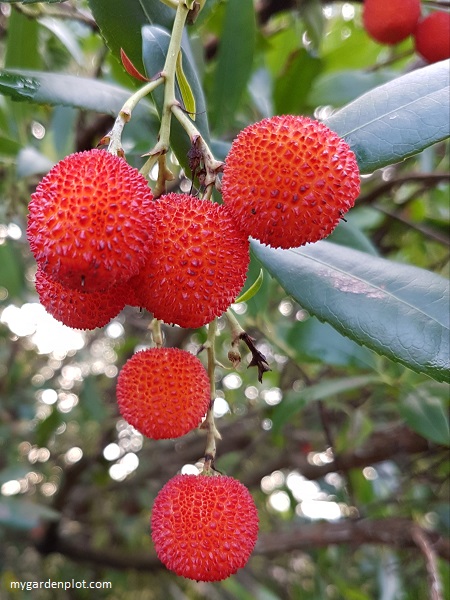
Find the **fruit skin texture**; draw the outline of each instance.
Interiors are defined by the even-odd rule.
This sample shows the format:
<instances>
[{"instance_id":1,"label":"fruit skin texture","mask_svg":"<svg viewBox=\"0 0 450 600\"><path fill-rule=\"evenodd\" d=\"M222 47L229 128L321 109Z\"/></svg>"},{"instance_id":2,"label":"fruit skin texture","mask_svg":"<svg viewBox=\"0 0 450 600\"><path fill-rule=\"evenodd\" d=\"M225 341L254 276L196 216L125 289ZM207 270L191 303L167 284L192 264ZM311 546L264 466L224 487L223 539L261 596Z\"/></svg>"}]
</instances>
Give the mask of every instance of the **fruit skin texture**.
<instances>
[{"instance_id":1,"label":"fruit skin texture","mask_svg":"<svg viewBox=\"0 0 450 600\"><path fill-rule=\"evenodd\" d=\"M420 4L420 0L364 0L362 16L364 27L369 36L378 42L384 44L392 45L397 44L413 34L420 16L421 9Z\"/></svg>"},{"instance_id":2,"label":"fruit skin texture","mask_svg":"<svg viewBox=\"0 0 450 600\"><path fill-rule=\"evenodd\" d=\"M181 576L198 581L220 581L230 576L246 564L254 548L258 533L258 513L252 497L246 486L229 476L177 475L162 488L155 500L151 518L152 537L158 557L166 567Z\"/></svg>"},{"instance_id":3,"label":"fruit skin texture","mask_svg":"<svg viewBox=\"0 0 450 600\"><path fill-rule=\"evenodd\" d=\"M415 42L416 50L429 64L450 58L450 13L441 11L437 11L430 14L418 23L415 33Z\"/></svg>"},{"instance_id":4,"label":"fruit skin texture","mask_svg":"<svg viewBox=\"0 0 450 600\"><path fill-rule=\"evenodd\" d=\"M239 227L247 234L272 247L289 248L296 247L319 240L329 235L338 223L343 214L353 206L360 189L359 169L354 154L343 140L323 124L306 117L287 115L267 118L242 130L233 142L226 160L222 182L222 194L224 202L233 214Z\"/></svg>"},{"instance_id":5,"label":"fruit skin texture","mask_svg":"<svg viewBox=\"0 0 450 600\"><path fill-rule=\"evenodd\" d=\"M210 385L206 370L198 358L186 351L175 348L153 348L138 352L125 363L118 376L116 392L119 409L124 419L145 436L154 439L166 439L180 437L198 426L210 406Z\"/></svg>"},{"instance_id":6,"label":"fruit skin texture","mask_svg":"<svg viewBox=\"0 0 450 600\"><path fill-rule=\"evenodd\" d=\"M41 303L49 314L67 326L76 329L91 330L98 327L102 327L119 314L126 304L128 296L128 284L116 285L102 292L85 293L63 287L62 285L48 278L42 270L38 268L35 280L35 285Z\"/></svg>"},{"instance_id":7,"label":"fruit skin texture","mask_svg":"<svg viewBox=\"0 0 450 600\"><path fill-rule=\"evenodd\" d=\"M145 246L153 230L152 216L153 196L144 177L124 160L103 150L95 149L70 155L55 165L39 184L29 203L27 234L31 249L39 266L52 279L69 288L85 292L101 291L115 284L122 283L138 272L145 259Z\"/></svg>"},{"instance_id":8,"label":"fruit skin texture","mask_svg":"<svg viewBox=\"0 0 450 600\"><path fill-rule=\"evenodd\" d=\"M148 245L148 259L142 270L131 282L143 307L152 312L155 318L184 327L196 328L204 325L223 313L236 298L244 284L249 261L249 242L247 236L239 230L225 207L209 201L182 194L172 193L160 197L156 205L155 222L156 234Z\"/></svg>"}]
</instances>

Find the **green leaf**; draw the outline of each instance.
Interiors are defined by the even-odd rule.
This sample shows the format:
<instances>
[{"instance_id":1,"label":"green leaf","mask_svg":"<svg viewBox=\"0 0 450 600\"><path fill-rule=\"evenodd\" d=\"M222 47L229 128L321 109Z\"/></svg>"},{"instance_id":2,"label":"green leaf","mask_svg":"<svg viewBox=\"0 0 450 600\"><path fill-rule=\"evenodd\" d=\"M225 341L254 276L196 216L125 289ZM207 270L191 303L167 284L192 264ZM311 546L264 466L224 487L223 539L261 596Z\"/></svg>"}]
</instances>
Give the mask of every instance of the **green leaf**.
<instances>
[{"instance_id":1,"label":"green leaf","mask_svg":"<svg viewBox=\"0 0 450 600\"><path fill-rule=\"evenodd\" d=\"M0 71L0 93L17 100L25 100L38 104L70 106L112 115L116 116L124 103L131 95L130 91L118 86L92 79L69 75L27 70L16 70L12 71ZM138 114L142 115L146 111L155 113L153 109L147 102L136 108L133 115Z\"/></svg>"},{"instance_id":2,"label":"green leaf","mask_svg":"<svg viewBox=\"0 0 450 600\"><path fill-rule=\"evenodd\" d=\"M398 77L398 72L386 70L368 71L367 70L342 70L320 75L316 78L308 92L307 100L308 104L312 107L327 105L342 106L354 100L363 94L376 87L384 84Z\"/></svg>"},{"instance_id":3,"label":"green leaf","mask_svg":"<svg viewBox=\"0 0 450 600\"><path fill-rule=\"evenodd\" d=\"M175 15L175 11L158 0L109 0L89 0L89 6L104 38L113 55L120 61L120 49L122 48L136 68L142 72L144 65L142 55L142 41L141 30L144 25L161 25L170 29Z\"/></svg>"},{"instance_id":4,"label":"green leaf","mask_svg":"<svg viewBox=\"0 0 450 600\"><path fill-rule=\"evenodd\" d=\"M259 275L253 284L240 296L235 300L235 303L244 302L248 301L255 296L261 287L263 282L263 269L260 269Z\"/></svg>"},{"instance_id":5,"label":"green leaf","mask_svg":"<svg viewBox=\"0 0 450 600\"><path fill-rule=\"evenodd\" d=\"M176 71L176 76L182 98L183 102L185 108L187 113L189 114L194 122L196 118L196 104L195 97L190 86L183 69L182 58L182 52L180 51L177 56Z\"/></svg>"},{"instance_id":6,"label":"green leaf","mask_svg":"<svg viewBox=\"0 0 450 600\"><path fill-rule=\"evenodd\" d=\"M428 271L412 266L400 264L328 242L323 241L296 249L287 250L271 249L252 240L252 247L255 255L284 288L303 307L322 321L327 322L342 334L365 346L402 364L417 372L424 373L439 381L449 381L449 284L447 280Z\"/></svg>"},{"instance_id":7,"label":"green leaf","mask_svg":"<svg viewBox=\"0 0 450 600\"><path fill-rule=\"evenodd\" d=\"M56 407L53 407L51 413L44 419L37 424L35 431L35 436L36 444L41 447L45 446L57 428L64 422L61 414Z\"/></svg>"},{"instance_id":8,"label":"green leaf","mask_svg":"<svg viewBox=\"0 0 450 600\"><path fill-rule=\"evenodd\" d=\"M372 90L352 102L326 120L326 124L334 131L345 138L355 153L362 173L369 173L377 169L405 159L450 136L450 121L448 117L450 110L450 97L449 84L450 74L449 61L447 60L416 70Z\"/></svg>"},{"instance_id":9,"label":"green leaf","mask_svg":"<svg viewBox=\"0 0 450 600\"><path fill-rule=\"evenodd\" d=\"M145 26L142 31L143 43L143 57L145 69L148 75L153 75L163 69L170 41L170 36L168 32L160 27L152 26ZM183 66L185 75L194 97L197 111L195 125L205 140L209 142L209 131L206 113L206 106L202 88L197 73L195 65L191 59L191 51L188 38L184 36L181 47L183 54ZM189 172L187 156L191 146L189 136L174 117L172 121L170 143L181 165ZM161 112L163 104L164 90L160 87L155 90L153 94L157 108ZM178 84L175 89L177 98L181 103L182 97Z\"/></svg>"},{"instance_id":10,"label":"green leaf","mask_svg":"<svg viewBox=\"0 0 450 600\"><path fill-rule=\"evenodd\" d=\"M350 339L342 335L327 323L320 323L316 318L312 317L303 322L296 322L290 328L287 337L287 342L296 352L299 360L315 361L338 366L344 366L357 365L364 368L373 367L373 355L368 349L360 346Z\"/></svg>"},{"instance_id":11,"label":"green leaf","mask_svg":"<svg viewBox=\"0 0 450 600\"><path fill-rule=\"evenodd\" d=\"M411 429L428 439L439 444L450 445L450 430L448 412L449 389L447 385L440 385L434 382L427 382L422 385L418 386L404 395L401 402L400 411L403 417Z\"/></svg>"},{"instance_id":12,"label":"green leaf","mask_svg":"<svg viewBox=\"0 0 450 600\"><path fill-rule=\"evenodd\" d=\"M217 63L214 75L213 86L211 94L211 106L210 119L217 131L224 131L233 123L235 113L248 82L252 68L255 45L255 14L252 0L228 0L220 40Z\"/></svg>"},{"instance_id":13,"label":"green leaf","mask_svg":"<svg viewBox=\"0 0 450 600\"><path fill-rule=\"evenodd\" d=\"M300 49L295 51L288 59L288 63L275 82L274 93L274 98L277 114L301 114L305 109L308 93L314 80L320 74L322 67L322 61L312 56L304 49Z\"/></svg>"},{"instance_id":14,"label":"green leaf","mask_svg":"<svg viewBox=\"0 0 450 600\"><path fill-rule=\"evenodd\" d=\"M19 2L25 5L29 4L44 3L49 3L47 4L54 3L60 3L68 1L66 0L2 0L6 3L12 4L15 3L19 3Z\"/></svg>"},{"instance_id":15,"label":"green leaf","mask_svg":"<svg viewBox=\"0 0 450 600\"><path fill-rule=\"evenodd\" d=\"M372 375L364 375L364 376L337 378L329 379L313 385L298 392L291 391L285 396L280 404L274 408L272 416L274 434L279 433L283 425L290 421L292 417L305 407L312 402L332 398L341 393L361 388L374 383L379 382L379 377Z\"/></svg>"},{"instance_id":16,"label":"green leaf","mask_svg":"<svg viewBox=\"0 0 450 600\"><path fill-rule=\"evenodd\" d=\"M5 498L0 501L0 523L8 527L23 530L28 530L33 528L40 524L42 519L49 520L57 520L60 514L55 510L47 506L41 505L19 497L12 497L10 498Z\"/></svg>"},{"instance_id":17,"label":"green leaf","mask_svg":"<svg viewBox=\"0 0 450 600\"><path fill-rule=\"evenodd\" d=\"M8 292L8 302L13 298L21 298L22 295L25 288L24 271L24 267L21 255L16 244L9 240L0 246L0 287L5 288Z\"/></svg>"}]
</instances>

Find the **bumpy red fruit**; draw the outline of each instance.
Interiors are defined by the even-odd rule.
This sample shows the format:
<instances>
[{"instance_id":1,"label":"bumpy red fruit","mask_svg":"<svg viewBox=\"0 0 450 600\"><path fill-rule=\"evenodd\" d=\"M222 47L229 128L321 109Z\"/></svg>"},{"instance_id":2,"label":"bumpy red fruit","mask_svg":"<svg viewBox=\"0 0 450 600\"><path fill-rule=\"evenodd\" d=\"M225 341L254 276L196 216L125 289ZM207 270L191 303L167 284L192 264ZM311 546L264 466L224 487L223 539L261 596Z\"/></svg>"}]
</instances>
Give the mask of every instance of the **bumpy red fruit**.
<instances>
[{"instance_id":1,"label":"bumpy red fruit","mask_svg":"<svg viewBox=\"0 0 450 600\"><path fill-rule=\"evenodd\" d=\"M138 272L145 259L145 247L153 230L152 209L152 193L144 177L124 160L105 151L95 149L70 155L55 165L39 184L30 201L27 234L31 249L39 265L48 277L69 288L85 292L99 291L123 282Z\"/></svg>"},{"instance_id":2,"label":"bumpy red fruit","mask_svg":"<svg viewBox=\"0 0 450 600\"><path fill-rule=\"evenodd\" d=\"M127 361L119 373L116 390L119 409L124 419L142 434L153 439L166 439L180 437L198 426L208 410L210 403L210 385L206 370L198 358L186 351L174 348L155 348L138 352Z\"/></svg>"},{"instance_id":3,"label":"bumpy red fruit","mask_svg":"<svg viewBox=\"0 0 450 600\"><path fill-rule=\"evenodd\" d=\"M239 230L226 208L212 202L181 194L172 193L161 197L157 203L155 218L156 234L148 245L148 260L138 276L132 280L143 307L153 313L155 317L171 324L195 328L205 325L224 312L236 298L244 284L249 261L249 242L247 236Z\"/></svg>"},{"instance_id":4,"label":"bumpy red fruit","mask_svg":"<svg viewBox=\"0 0 450 600\"><path fill-rule=\"evenodd\" d=\"M363 23L366 30L370 37L381 43L390 45L397 44L413 34L420 16L420 0L365 0L363 6Z\"/></svg>"},{"instance_id":5,"label":"bumpy red fruit","mask_svg":"<svg viewBox=\"0 0 450 600\"><path fill-rule=\"evenodd\" d=\"M155 500L151 519L152 537L158 557L166 567L181 576L198 581L220 581L230 576L247 563L256 543L258 531L258 515L253 499L246 487L235 479L226 476L178 475L169 481L161 490Z\"/></svg>"},{"instance_id":6,"label":"bumpy red fruit","mask_svg":"<svg viewBox=\"0 0 450 600\"><path fill-rule=\"evenodd\" d=\"M222 181L222 193L224 202L233 214L239 227L247 234L270 246L285 248L297 247L309 242L314 242L329 235L342 217L353 206L360 189L359 171L355 156L345 141L323 124L306 117L285 115L265 119L242 130L232 144L227 158Z\"/></svg>"},{"instance_id":7,"label":"bumpy red fruit","mask_svg":"<svg viewBox=\"0 0 450 600\"><path fill-rule=\"evenodd\" d=\"M105 325L118 314L124 308L128 295L128 289L127 284L116 285L102 292L85 293L66 288L46 276L41 269L37 270L35 284L41 303L49 314L70 328L91 330Z\"/></svg>"},{"instance_id":8,"label":"bumpy red fruit","mask_svg":"<svg viewBox=\"0 0 450 600\"><path fill-rule=\"evenodd\" d=\"M450 13L441 11L437 11L432 13L420 21L415 32L415 42L416 50L427 62L432 63L450 58Z\"/></svg>"}]
</instances>

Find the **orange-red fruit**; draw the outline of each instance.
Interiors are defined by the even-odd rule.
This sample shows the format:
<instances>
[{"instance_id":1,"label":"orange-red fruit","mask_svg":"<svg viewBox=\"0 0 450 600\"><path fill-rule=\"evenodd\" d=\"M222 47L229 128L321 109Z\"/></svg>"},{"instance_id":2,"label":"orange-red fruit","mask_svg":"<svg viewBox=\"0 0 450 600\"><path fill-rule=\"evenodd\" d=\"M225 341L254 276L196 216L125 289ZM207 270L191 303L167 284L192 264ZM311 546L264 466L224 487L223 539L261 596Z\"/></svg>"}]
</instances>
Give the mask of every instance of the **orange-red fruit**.
<instances>
[{"instance_id":1,"label":"orange-red fruit","mask_svg":"<svg viewBox=\"0 0 450 600\"><path fill-rule=\"evenodd\" d=\"M450 13L441 11L437 11L430 14L418 23L415 33L415 42L416 50L427 62L432 63L450 58Z\"/></svg>"},{"instance_id":2,"label":"orange-red fruit","mask_svg":"<svg viewBox=\"0 0 450 600\"><path fill-rule=\"evenodd\" d=\"M329 235L342 217L353 205L360 189L359 171L355 156L345 141L323 124L304 116L285 115L268 118L243 129L233 142L227 158L222 181L222 193L224 202L233 214L239 227L247 234L270 246L285 248L297 247L309 242L314 242Z\"/></svg>"},{"instance_id":3,"label":"orange-red fruit","mask_svg":"<svg viewBox=\"0 0 450 600\"><path fill-rule=\"evenodd\" d=\"M208 375L200 360L189 352L175 348L153 348L136 353L128 360L119 373L116 390L119 409L124 419L142 434L153 439L164 439L180 437L199 425L210 405L210 387Z\"/></svg>"},{"instance_id":4,"label":"orange-red fruit","mask_svg":"<svg viewBox=\"0 0 450 600\"><path fill-rule=\"evenodd\" d=\"M182 194L170 193L160 198L156 204L155 225L157 233L147 246L148 258L144 267L132 281L143 307L152 312L155 317L170 324L195 328L205 325L224 312L236 298L244 284L249 261L249 242L247 236L239 230L225 207L209 201Z\"/></svg>"},{"instance_id":5,"label":"orange-red fruit","mask_svg":"<svg viewBox=\"0 0 450 600\"><path fill-rule=\"evenodd\" d=\"M41 303L49 314L70 328L91 330L105 325L123 309L126 303L128 295L127 284L116 285L102 292L85 293L66 288L47 277L39 267L36 274L35 285Z\"/></svg>"},{"instance_id":6,"label":"orange-red fruit","mask_svg":"<svg viewBox=\"0 0 450 600\"><path fill-rule=\"evenodd\" d=\"M39 184L30 201L27 232L29 243L37 262L47 276L69 288L85 292L99 291L123 282L138 272L145 259L145 247L153 230L152 209L152 193L144 177L124 160L105 151L96 149L72 154L55 165Z\"/></svg>"},{"instance_id":7,"label":"orange-red fruit","mask_svg":"<svg viewBox=\"0 0 450 600\"><path fill-rule=\"evenodd\" d=\"M258 531L258 513L252 497L247 488L237 480L227 476L177 475L164 486L155 499L151 519L152 537L158 557L166 567L181 576L198 581L220 581L230 576L246 564L256 543Z\"/></svg>"},{"instance_id":8,"label":"orange-red fruit","mask_svg":"<svg viewBox=\"0 0 450 600\"><path fill-rule=\"evenodd\" d=\"M363 23L366 30L370 37L380 43L392 45L401 42L409 36L413 34L420 16L421 9L420 4L420 0L364 0L363 9Z\"/></svg>"}]
</instances>

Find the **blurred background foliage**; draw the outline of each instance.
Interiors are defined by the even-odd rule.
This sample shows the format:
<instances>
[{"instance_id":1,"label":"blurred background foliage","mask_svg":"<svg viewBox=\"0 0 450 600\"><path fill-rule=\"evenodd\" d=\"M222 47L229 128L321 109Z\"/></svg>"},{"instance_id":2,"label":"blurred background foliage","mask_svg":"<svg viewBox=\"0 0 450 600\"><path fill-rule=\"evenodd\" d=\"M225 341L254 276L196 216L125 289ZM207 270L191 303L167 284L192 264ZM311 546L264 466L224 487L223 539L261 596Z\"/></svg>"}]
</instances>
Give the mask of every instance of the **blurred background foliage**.
<instances>
[{"instance_id":1,"label":"blurred background foliage","mask_svg":"<svg viewBox=\"0 0 450 600\"><path fill-rule=\"evenodd\" d=\"M243 364L234 370L227 359L231 336L223 319L219 319L217 384L216 417L223 439L218 446L217 468L248 485L260 510L260 539L248 566L221 584L204 584L181 579L166 571L155 557L149 533L149 516L154 497L169 478L199 461L204 450L204 434L199 430L175 441L148 441L119 418L115 401L115 380L119 369L135 350L150 345L149 314L128 307L104 329L91 332L73 331L53 320L39 304L33 283L35 267L25 236L28 197L44 173L66 154L94 147L111 128L115 114L137 85L116 59L121 46L142 73L157 57L141 38L141 25L170 27L173 11L155 0L136 2L69 0L65 2L0 2L0 139L0 583L3 598L26 598L31 592L11 591L10 581L112 581L111 590L34 590L32 598L202 599L417 600L430 597L432 582L439 579L449 597L448 386L366 348L310 314L265 271L262 288L251 300L234 306L237 318L266 357L271 369L260 384L244 350ZM195 23L188 28L187 56L197 75L207 112L203 121L218 159L225 156L232 138L247 124L276 113L308 114L323 120L365 92L424 66L408 40L391 49L371 41L361 26L361 2L208 0ZM449 207L448 142L442 141L407 159L364 175L360 200L330 239L337 244L449 277ZM128 160L139 168L143 163L142 155L154 145L158 129L158 109L150 102L142 102L125 131L124 146ZM197 352L206 338L205 331L164 327L166 344ZM173 187L188 192L190 173L177 166L184 158L173 154L169 157L178 175ZM253 256L247 284L255 282L262 265ZM40 71L38 79L11 76L14 69ZM423 2L424 12L440 4Z\"/></svg>"}]
</instances>

